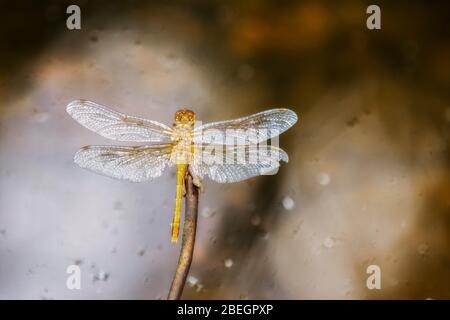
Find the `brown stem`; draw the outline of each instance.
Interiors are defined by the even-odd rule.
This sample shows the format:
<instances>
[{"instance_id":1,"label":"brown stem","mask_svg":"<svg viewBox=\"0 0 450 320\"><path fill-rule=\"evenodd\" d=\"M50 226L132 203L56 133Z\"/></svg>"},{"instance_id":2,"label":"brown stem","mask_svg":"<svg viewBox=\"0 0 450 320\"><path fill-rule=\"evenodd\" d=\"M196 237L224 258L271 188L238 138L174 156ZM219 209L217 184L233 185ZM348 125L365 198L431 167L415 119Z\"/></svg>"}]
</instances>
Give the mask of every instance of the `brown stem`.
<instances>
[{"instance_id":1,"label":"brown stem","mask_svg":"<svg viewBox=\"0 0 450 320\"><path fill-rule=\"evenodd\" d=\"M195 240L198 211L198 194L199 196L198 188L194 185L192 176L188 173L185 179L186 192L185 213L183 229L182 242L181 250L177 266L167 300L180 300L186 281L187 276L189 271L193 256Z\"/></svg>"}]
</instances>

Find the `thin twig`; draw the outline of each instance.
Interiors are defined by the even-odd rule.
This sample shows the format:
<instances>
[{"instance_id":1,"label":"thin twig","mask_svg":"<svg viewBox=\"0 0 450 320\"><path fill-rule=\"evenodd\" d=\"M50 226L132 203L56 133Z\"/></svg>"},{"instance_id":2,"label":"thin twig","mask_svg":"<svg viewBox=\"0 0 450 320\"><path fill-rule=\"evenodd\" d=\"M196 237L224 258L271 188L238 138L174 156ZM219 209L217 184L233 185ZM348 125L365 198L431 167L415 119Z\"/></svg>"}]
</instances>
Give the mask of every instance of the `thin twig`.
<instances>
[{"instance_id":1,"label":"thin twig","mask_svg":"<svg viewBox=\"0 0 450 320\"><path fill-rule=\"evenodd\" d=\"M185 212L182 240L182 244L179 259L170 290L168 296L168 300L180 300L186 281L187 276L189 271L193 256L195 240L198 211L198 194L199 196L198 188L194 185L192 176L188 173L185 180L186 191Z\"/></svg>"}]
</instances>

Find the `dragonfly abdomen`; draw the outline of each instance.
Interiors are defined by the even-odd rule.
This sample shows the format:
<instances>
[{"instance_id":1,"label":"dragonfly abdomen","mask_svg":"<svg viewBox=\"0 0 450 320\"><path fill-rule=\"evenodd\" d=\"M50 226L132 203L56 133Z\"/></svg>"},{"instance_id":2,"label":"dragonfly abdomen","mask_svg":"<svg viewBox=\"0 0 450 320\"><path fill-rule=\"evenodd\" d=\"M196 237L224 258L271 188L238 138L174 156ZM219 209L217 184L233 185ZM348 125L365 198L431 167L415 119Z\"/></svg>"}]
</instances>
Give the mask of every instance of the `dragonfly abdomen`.
<instances>
[{"instance_id":1,"label":"dragonfly abdomen","mask_svg":"<svg viewBox=\"0 0 450 320\"><path fill-rule=\"evenodd\" d=\"M176 193L175 206L172 225L172 236L171 238L172 242L177 242L179 233L180 217L181 208L183 193L183 188L184 180L187 168L187 164L177 164L176 169Z\"/></svg>"}]
</instances>

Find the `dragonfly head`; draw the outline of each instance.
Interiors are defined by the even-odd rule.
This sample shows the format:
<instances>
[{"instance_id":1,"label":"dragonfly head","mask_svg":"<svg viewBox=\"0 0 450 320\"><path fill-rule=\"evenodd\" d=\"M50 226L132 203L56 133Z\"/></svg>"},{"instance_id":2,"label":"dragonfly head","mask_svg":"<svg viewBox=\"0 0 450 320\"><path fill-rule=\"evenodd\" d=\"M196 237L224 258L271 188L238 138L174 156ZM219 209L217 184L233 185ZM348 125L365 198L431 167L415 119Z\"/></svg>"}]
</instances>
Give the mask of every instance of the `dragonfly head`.
<instances>
[{"instance_id":1,"label":"dragonfly head","mask_svg":"<svg viewBox=\"0 0 450 320\"><path fill-rule=\"evenodd\" d=\"M175 114L174 121L175 119L175 124L178 124L189 125L193 126L195 122L195 113L192 111L188 109L179 109Z\"/></svg>"}]
</instances>

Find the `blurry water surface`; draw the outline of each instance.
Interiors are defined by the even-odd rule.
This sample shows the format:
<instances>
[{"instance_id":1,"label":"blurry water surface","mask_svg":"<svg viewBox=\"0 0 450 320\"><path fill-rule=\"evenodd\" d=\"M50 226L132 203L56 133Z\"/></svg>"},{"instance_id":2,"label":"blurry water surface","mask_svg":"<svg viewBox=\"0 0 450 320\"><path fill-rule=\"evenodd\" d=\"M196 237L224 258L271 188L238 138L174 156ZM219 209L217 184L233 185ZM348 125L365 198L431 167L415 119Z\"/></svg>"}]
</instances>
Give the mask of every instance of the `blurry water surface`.
<instances>
[{"instance_id":1,"label":"blurry water surface","mask_svg":"<svg viewBox=\"0 0 450 320\"><path fill-rule=\"evenodd\" d=\"M299 123L280 137L280 145L291 157L276 176L258 177L238 184L220 185L206 180L206 192L200 197L200 216L195 254L185 298L293 299L320 298L354 299L359 298L450 298L450 194L449 171L450 80L449 5L387 3L382 5L382 31L366 30L366 1L348 1L337 4L319 1L213 2L146 4L140 2L74 1L82 7L82 31L68 31L65 27L66 3L55 1L20 1L1 5L0 58L0 299L157 299L166 297L180 248L170 243L170 225L175 193L174 172L169 170L157 180L136 184L110 179L78 168L71 160L78 148L88 144L115 144L78 125L65 112L66 103L79 98L93 100L122 112L171 124L174 111L186 105L204 122L236 118L273 107L290 107L299 114ZM375 263L382 269L382 290L372 292L366 288L366 268ZM66 289L66 267L78 263L82 272L82 290Z\"/></svg>"}]
</instances>

